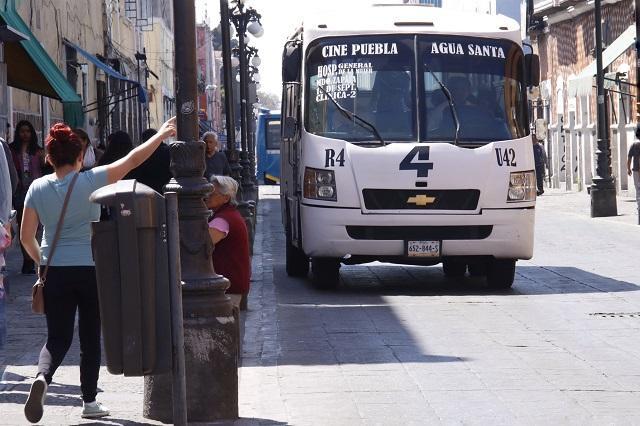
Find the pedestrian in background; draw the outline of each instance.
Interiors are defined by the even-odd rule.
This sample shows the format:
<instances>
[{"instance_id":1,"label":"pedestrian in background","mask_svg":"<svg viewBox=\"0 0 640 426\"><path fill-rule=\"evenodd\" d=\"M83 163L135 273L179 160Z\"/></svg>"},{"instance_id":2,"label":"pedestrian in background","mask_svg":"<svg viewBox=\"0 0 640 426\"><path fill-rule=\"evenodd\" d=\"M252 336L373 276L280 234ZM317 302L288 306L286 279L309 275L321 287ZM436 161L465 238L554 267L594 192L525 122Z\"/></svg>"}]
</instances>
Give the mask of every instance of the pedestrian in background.
<instances>
[{"instance_id":1,"label":"pedestrian in background","mask_svg":"<svg viewBox=\"0 0 640 426\"><path fill-rule=\"evenodd\" d=\"M537 196L544 194L544 185L545 169L547 166L547 155L543 145L536 137L537 136L533 135L533 146L535 166L536 177L537 183Z\"/></svg>"},{"instance_id":2,"label":"pedestrian in background","mask_svg":"<svg viewBox=\"0 0 640 426\"><path fill-rule=\"evenodd\" d=\"M9 164L6 157L0 153L0 373L3 362L3 352L6 339L6 313L5 309L6 297L6 292L4 280L5 268L5 259L4 254L11 244L11 237L10 220L12 201L12 190L9 169Z\"/></svg>"},{"instance_id":3,"label":"pedestrian in background","mask_svg":"<svg viewBox=\"0 0 640 426\"><path fill-rule=\"evenodd\" d=\"M127 132L123 131L117 131L107 136L107 147L99 161L95 164L98 166L102 166L111 164L120 159L125 157L133 148L133 144L131 139Z\"/></svg>"},{"instance_id":4,"label":"pedestrian in background","mask_svg":"<svg viewBox=\"0 0 640 426\"><path fill-rule=\"evenodd\" d=\"M28 253L40 267L40 273L44 272L44 265L49 266L43 289L47 331L47 341L40 353L37 376L32 385L24 408L26 419L33 423L41 421L47 389L54 374L66 355L73 339L75 318L78 313L81 356L80 367L80 377L83 405L82 417L88 418L101 417L109 414L109 409L96 401L98 376L100 367L100 322L95 268L91 248L91 222L99 219L100 207L89 201L89 195L99 188L119 180L146 160L163 140L175 134L175 117L164 123L157 135L111 164L82 171L82 145L78 138L66 124L56 124L50 129L46 144L47 160L53 167L55 172L34 181L26 196L20 238ZM71 190L60 238L64 243L57 248L54 257L50 258L50 247L61 215L64 199ZM35 239L39 222L45 227L41 244Z\"/></svg>"},{"instance_id":5,"label":"pedestrian in background","mask_svg":"<svg viewBox=\"0 0 640 426\"><path fill-rule=\"evenodd\" d=\"M9 145L4 139L0 137L0 144L4 153L8 167L8 169L12 191L12 197L15 192L17 188L18 182L18 176L17 172Z\"/></svg>"},{"instance_id":6,"label":"pedestrian in background","mask_svg":"<svg viewBox=\"0 0 640 426\"><path fill-rule=\"evenodd\" d=\"M237 209L237 204L236 196L239 184L231 177L214 175L209 179L214 188L207 201L207 207L213 210L213 216L209 223L209 233L214 246L213 263L215 271L224 276L230 281L230 286L226 293L242 295L240 308L245 311L247 304L247 296L250 289L251 261L250 261L248 233L245 221Z\"/></svg>"},{"instance_id":7,"label":"pedestrian in background","mask_svg":"<svg viewBox=\"0 0 640 426\"><path fill-rule=\"evenodd\" d=\"M161 143L149 158L145 162L135 169L124 178L129 179L135 179L139 182L144 184L162 194L164 186L168 183L172 176L170 169L170 148L166 143ZM158 132L154 129L146 129L141 136L143 142L148 140Z\"/></svg>"},{"instance_id":8,"label":"pedestrian in background","mask_svg":"<svg viewBox=\"0 0 640 426\"><path fill-rule=\"evenodd\" d=\"M74 128L73 133L77 135L81 143L83 150L82 152L83 156L83 169L87 170L94 167L98 162L101 158L104 153L101 149L94 148L88 135L83 129L79 128Z\"/></svg>"},{"instance_id":9,"label":"pedestrian in background","mask_svg":"<svg viewBox=\"0 0 640 426\"><path fill-rule=\"evenodd\" d=\"M205 158L206 163L205 178L208 179L215 175L229 176L231 172L228 160L224 152L220 151L220 146L217 134L214 132L205 132L202 138L206 145Z\"/></svg>"},{"instance_id":10,"label":"pedestrian in background","mask_svg":"<svg viewBox=\"0 0 640 426\"><path fill-rule=\"evenodd\" d=\"M18 222L20 225L23 212L25 197L30 186L33 181L41 176L44 163L44 153L38 142L36 133L32 124L29 121L23 120L16 124L14 138L10 146L13 160L18 176L18 184L13 199L13 205L17 212L18 218ZM23 262L21 270L22 274L35 274L35 265L21 243Z\"/></svg>"},{"instance_id":11,"label":"pedestrian in background","mask_svg":"<svg viewBox=\"0 0 640 426\"><path fill-rule=\"evenodd\" d=\"M638 126L635 133L636 137L636 140L631 146L628 153L627 170L628 175L633 177L634 184L635 188L637 205L638 211L638 221L640 225L640 126Z\"/></svg>"}]
</instances>

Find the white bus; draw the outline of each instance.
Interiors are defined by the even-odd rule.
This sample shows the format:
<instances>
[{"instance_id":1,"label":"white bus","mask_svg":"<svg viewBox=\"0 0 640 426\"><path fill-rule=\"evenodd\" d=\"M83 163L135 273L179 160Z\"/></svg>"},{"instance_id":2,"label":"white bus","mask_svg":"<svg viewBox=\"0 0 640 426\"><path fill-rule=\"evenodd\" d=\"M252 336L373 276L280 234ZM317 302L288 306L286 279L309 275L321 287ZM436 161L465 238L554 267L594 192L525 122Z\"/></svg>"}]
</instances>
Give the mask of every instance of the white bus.
<instances>
[{"instance_id":1,"label":"white bus","mask_svg":"<svg viewBox=\"0 0 640 426\"><path fill-rule=\"evenodd\" d=\"M513 284L516 260L532 258L536 188L532 145L527 110L527 86L537 84L539 69L537 56L523 54L518 23L504 16L470 15L417 5L374 5L352 11L331 10L326 16L314 15L286 43L283 56L283 83L281 169L281 206L286 238L286 269L290 276L306 276L311 262L313 284L323 289L338 286L340 265L379 261L404 264L431 265L442 263L446 276L459 277L467 273L485 277L491 288L508 288Z\"/></svg>"}]
</instances>

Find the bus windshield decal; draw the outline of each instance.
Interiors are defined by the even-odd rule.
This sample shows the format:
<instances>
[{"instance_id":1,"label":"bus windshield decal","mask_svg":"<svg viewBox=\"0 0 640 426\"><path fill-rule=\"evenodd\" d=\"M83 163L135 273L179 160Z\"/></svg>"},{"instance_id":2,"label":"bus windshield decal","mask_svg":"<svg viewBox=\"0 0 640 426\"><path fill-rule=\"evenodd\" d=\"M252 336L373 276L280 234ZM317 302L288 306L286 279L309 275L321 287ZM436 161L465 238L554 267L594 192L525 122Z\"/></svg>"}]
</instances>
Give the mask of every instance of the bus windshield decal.
<instances>
[{"instance_id":1,"label":"bus windshield decal","mask_svg":"<svg viewBox=\"0 0 640 426\"><path fill-rule=\"evenodd\" d=\"M483 45L471 43L467 44L465 49L462 43L432 42L430 54L455 55L463 55L487 57L506 59L505 53L503 47L492 45Z\"/></svg>"},{"instance_id":2,"label":"bus windshield decal","mask_svg":"<svg viewBox=\"0 0 640 426\"><path fill-rule=\"evenodd\" d=\"M321 51L324 58L363 55L398 55L398 48L397 43L361 43L359 44L353 44L327 45L323 47Z\"/></svg>"},{"instance_id":3,"label":"bus windshield decal","mask_svg":"<svg viewBox=\"0 0 640 426\"><path fill-rule=\"evenodd\" d=\"M480 144L523 137L528 131L526 116L526 89L523 82L524 59L522 49L510 40L452 35L377 35L334 37L320 39L310 44L306 53L306 99L305 128L309 132L320 136L364 144L372 144L378 138L358 122L339 110L347 110L374 126L384 141L393 142L425 141L470 144ZM450 97L441 87L449 89ZM451 113L453 103L456 114Z\"/></svg>"}]
</instances>

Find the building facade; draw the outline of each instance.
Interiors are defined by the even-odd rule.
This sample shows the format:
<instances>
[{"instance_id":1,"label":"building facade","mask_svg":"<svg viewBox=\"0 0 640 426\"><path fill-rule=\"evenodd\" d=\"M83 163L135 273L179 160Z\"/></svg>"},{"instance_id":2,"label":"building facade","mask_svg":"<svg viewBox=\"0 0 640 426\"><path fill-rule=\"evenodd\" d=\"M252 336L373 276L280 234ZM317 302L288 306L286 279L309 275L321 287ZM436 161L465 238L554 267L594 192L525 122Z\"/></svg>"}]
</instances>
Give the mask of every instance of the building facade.
<instances>
[{"instance_id":1,"label":"building facade","mask_svg":"<svg viewBox=\"0 0 640 426\"><path fill-rule=\"evenodd\" d=\"M147 63L148 68L146 73L148 94L149 127L157 129L169 118L175 115L174 66L173 8L171 0L154 0L153 7L153 30L144 32L144 44L146 49Z\"/></svg>"},{"instance_id":2,"label":"building facade","mask_svg":"<svg viewBox=\"0 0 640 426\"><path fill-rule=\"evenodd\" d=\"M0 23L19 29L26 35L26 40L7 44L0 59L5 59L6 72L0 67L0 125L5 136L6 122L13 126L22 119L29 120L36 128L41 144L43 135L53 122L63 121L86 130L95 145L106 142L107 135L116 130L126 130L137 144L142 130L150 126L158 126L173 113L173 34L171 0L107 0L97 1L75 0L0 0ZM153 97L155 88L158 88L158 96Z\"/></svg>"},{"instance_id":3,"label":"building facade","mask_svg":"<svg viewBox=\"0 0 640 426\"><path fill-rule=\"evenodd\" d=\"M101 21L102 9L100 2L88 2L80 0L71 0L63 2L38 0L33 2L25 1L15 1L13 6L30 31L29 37L36 39L29 41L39 43L65 78L72 91L80 96L83 105L95 101L97 96L96 85L89 83L97 80L98 74L95 66L91 66L78 59L74 50L64 42L69 41L84 46L90 50L102 51L103 38ZM51 124L65 119L63 104L58 100L26 90L12 88L8 90L10 99L8 103L11 110L8 120L12 127L21 120L28 120L34 125L40 140ZM93 136L98 114L94 111L84 115L84 120L74 124L85 127L89 134ZM14 58L7 58L8 62Z\"/></svg>"},{"instance_id":4,"label":"building facade","mask_svg":"<svg viewBox=\"0 0 640 426\"><path fill-rule=\"evenodd\" d=\"M591 185L595 172L597 139L596 135L595 42L595 28L593 2L562 0L534 0L529 35L541 61L541 84L531 92L532 118L537 121L537 128L547 127L545 142L550 160L550 183L552 187L570 190L585 190ZM615 179L618 192L627 193L634 191L626 172L626 157L629 145L633 142L635 127L636 106L633 100L636 95L635 54L635 45L634 0L602 0L603 64L605 68L605 79L606 98L610 121L609 127L611 158L611 171Z\"/></svg>"}]
</instances>

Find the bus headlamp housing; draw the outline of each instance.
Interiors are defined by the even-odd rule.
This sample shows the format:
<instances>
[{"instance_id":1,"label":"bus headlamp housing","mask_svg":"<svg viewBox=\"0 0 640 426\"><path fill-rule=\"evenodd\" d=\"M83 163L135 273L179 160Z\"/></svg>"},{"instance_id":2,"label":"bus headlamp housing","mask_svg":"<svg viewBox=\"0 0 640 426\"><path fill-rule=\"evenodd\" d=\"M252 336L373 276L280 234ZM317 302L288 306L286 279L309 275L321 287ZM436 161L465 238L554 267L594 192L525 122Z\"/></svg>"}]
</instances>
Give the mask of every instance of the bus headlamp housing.
<instances>
[{"instance_id":1,"label":"bus headlamp housing","mask_svg":"<svg viewBox=\"0 0 640 426\"><path fill-rule=\"evenodd\" d=\"M304 198L323 200L326 201L337 201L337 190L335 182L335 175L333 170L316 169L307 167L305 168L304 181Z\"/></svg>"},{"instance_id":2,"label":"bus headlamp housing","mask_svg":"<svg viewBox=\"0 0 640 426\"><path fill-rule=\"evenodd\" d=\"M514 172L510 173L509 187L507 197L507 202L525 202L534 201L536 196L536 177L534 171L525 171L523 172Z\"/></svg>"}]
</instances>

